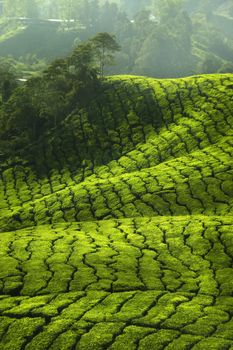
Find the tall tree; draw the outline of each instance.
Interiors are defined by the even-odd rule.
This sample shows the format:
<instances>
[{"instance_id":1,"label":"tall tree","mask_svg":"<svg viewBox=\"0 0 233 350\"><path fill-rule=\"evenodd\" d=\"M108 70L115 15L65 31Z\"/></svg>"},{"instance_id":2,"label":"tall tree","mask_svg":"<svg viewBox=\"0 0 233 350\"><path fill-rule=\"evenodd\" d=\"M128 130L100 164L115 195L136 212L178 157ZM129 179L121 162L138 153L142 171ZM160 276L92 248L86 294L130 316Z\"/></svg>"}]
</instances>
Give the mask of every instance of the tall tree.
<instances>
[{"instance_id":1,"label":"tall tree","mask_svg":"<svg viewBox=\"0 0 233 350\"><path fill-rule=\"evenodd\" d=\"M144 7L149 4L150 1L148 0L120 0L122 8L127 12L127 13L131 18Z\"/></svg>"},{"instance_id":2,"label":"tall tree","mask_svg":"<svg viewBox=\"0 0 233 350\"><path fill-rule=\"evenodd\" d=\"M40 14L39 8L38 4L36 0L26 0L26 6L27 16L30 18L38 18Z\"/></svg>"},{"instance_id":3,"label":"tall tree","mask_svg":"<svg viewBox=\"0 0 233 350\"><path fill-rule=\"evenodd\" d=\"M96 66L95 59L95 53L93 45L89 42L84 42L74 49L71 55L68 59L69 71L69 76L72 82L72 86L69 94L70 104L76 103L80 106L85 105L92 97L95 92L98 82L97 75L98 77L98 70Z\"/></svg>"},{"instance_id":4,"label":"tall tree","mask_svg":"<svg viewBox=\"0 0 233 350\"><path fill-rule=\"evenodd\" d=\"M94 47L98 58L100 70L100 76L103 77L104 73L104 69L106 65L110 65L114 63L114 53L118 51L120 51L120 45L118 44L114 35L110 35L109 33L103 32L104 33L99 33L94 37L90 40Z\"/></svg>"},{"instance_id":5,"label":"tall tree","mask_svg":"<svg viewBox=\"0 0 233 350\"><path fill-rule=\"evenodd\" d=\"M18 17L16 16L20 15L21 5L21 1L19 0L11 1L13 0L3 0L3 15L6 17Z\"/></svg>"},{"instance_id":6,"label":"tall tree","mask_svg":"<svg viewBox=\"0 0 233 350\"><path fill-rule=\"evenodd\" d=\"M3 102L3 103L8 101L15 88L17 87L17 79L15 73L11 68L7 61L5 63L3 59L2 59L0 63L0 88L1 102Z\"/></svg>"},{"instance_id":7,"label":"tall tree","mask_svg":"<svg viewBox=\"0 0 233 350\"><path fill-rule=\"evenodd\" d=\"M106 31L109 32L114 32L116 28L115 27L118 19L119 13L119 9L116 3L111 3L108 1L106 1L100 8L100 16L99 21L98 30L102 32Z\"/></svg>"}]
</instances>

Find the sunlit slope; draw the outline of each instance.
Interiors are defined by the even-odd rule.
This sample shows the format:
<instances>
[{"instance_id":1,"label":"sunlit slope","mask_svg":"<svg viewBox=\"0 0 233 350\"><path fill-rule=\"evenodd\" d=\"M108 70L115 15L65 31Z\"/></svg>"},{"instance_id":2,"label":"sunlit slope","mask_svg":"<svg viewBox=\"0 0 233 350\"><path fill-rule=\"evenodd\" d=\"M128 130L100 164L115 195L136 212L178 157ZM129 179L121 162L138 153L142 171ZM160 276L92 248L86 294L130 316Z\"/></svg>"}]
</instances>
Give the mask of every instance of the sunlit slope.
<instances>
[{"instance_id":1,"label":"sunlit slope","mask_svg":"<svg viewBox=\"0 0 233 350\"><path fill-rule=\"evenodd\" d=\"M232 315L233 311L233 157L233 75L210 75L175 80L157 80L148 78L120 76L108 79L105 85L105 93L80 113L74 112L59 129L48 135L33 167L18 161L1 163L0 197L0 350L188 350L214 350L233 349Z\"/></svg>"},{"instance_id":2,"label":"sunlit slope","mask_svg":"<svg viewBox=\"0 0 233 350\"><path fill-rule=\"evenodd\" d=\"M118 292L132 290L155 290L175 292L189 292L215 296L227 296L233 287L232 274L232 236L233 218L215 216L211 217L201 216L169 217L125 219L40 226L36 228L26 229L15 232L2 233L0 252L2 257L8 253L8 258L3 258L2 275L6 274L5 279L1 286L1 294L32 296L48 294L82 291L104 290L110 292Z\"/></svg>"},{"instance_id":3,"label":"sunlit slope","mask_svg":"<svg viewBox=\"0 0 233 350\"><path fill-rule=\"evenodd\" d=\"M1 349L53 350L126 349L139 350L180 349L209 350L232 349L233 343L232 325L233 297L232 241L233 223L232 217L197 217L189 216L128 219L45 226L1 234L0 240L1 270L0 325L0 341Z\"/></svg>"},{"instance_id":4,"label":"sunlit slope","mask_svg":"<svg viewBox=\"0 0 233 350\"><path fill-rule=\"evenodd\" d=\"M232 159L233 93L233 80L231 74L221 76L204 76L175 80L158 80L136 77L120 77L110 78L106 85L105 98L106 102L103 106L103 95L92 105L88 111L84 110L79 115L75 113L65 122L64 129L58 130L53 138L48 136L46 151L39 159L42 168L47 170L48 175L38 178L29 168L18 165L2 171L1 183L0 222L2 231L50 223L150 216L163 215L188 215L199 214L226 215L232 213L233 185ZM73 127L67 129L67 123Z\"/></svg>"}]
</instances>

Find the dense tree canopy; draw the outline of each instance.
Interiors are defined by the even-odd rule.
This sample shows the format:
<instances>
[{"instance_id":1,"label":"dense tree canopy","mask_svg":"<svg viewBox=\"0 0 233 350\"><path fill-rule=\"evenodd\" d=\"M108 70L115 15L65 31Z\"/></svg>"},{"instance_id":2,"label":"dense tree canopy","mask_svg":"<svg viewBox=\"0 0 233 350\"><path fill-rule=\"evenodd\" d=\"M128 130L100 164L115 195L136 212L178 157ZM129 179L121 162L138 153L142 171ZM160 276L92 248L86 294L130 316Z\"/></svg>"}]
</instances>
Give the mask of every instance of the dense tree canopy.
<instances>
[{"instance_id":1,"label":"dense tree canopy","mask_svg":"<svg viewBox=\"0 0 233 350\"><path fill-rule=\"evenodd\" d=\"M7 102L13 92L17 86L18 85L16 73L11 64L9 60L0 59L0 103L2 103Z\"/></svg>"},{"instance_id":2,"label":"dense tree canopy","mask_svg":"<svg viewBox=\"0 0 233 350\"><path fill-rule=\"evenodd\" d=\"M12 140L12 145L17 145L17 141L26 145L37 140L45 133L49 130L58 126L69 114L74 109L81 109L89 105L90 101L101 91L101 84L100 77L103 78L104 68L107 64L111 64L113 59L113 53L120 48L114 36L107 33L99 33L94 37L87 41L80 44L65 58L57 59L49 65L47 69L39 76L31 78L23 85L17 89L10 71L0 70L1 82L0 89L3 104L0 110L0 135L2 140Z\"/></svg>"}]
</instances>

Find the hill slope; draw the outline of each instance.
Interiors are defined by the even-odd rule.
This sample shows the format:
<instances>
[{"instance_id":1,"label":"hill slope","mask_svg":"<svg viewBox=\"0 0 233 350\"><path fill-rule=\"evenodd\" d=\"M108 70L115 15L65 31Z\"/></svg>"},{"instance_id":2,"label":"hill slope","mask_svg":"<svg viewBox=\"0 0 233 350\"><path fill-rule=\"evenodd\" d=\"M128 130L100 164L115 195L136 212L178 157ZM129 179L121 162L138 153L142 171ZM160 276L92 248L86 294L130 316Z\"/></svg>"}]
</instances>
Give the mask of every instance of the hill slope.
<instances>
[{"instance_id":1,"label":"hill slope","mask_svg":"<svg viewBox=\"0 0 233 350\"><path fill-rule=\"evenodd\" d=\"M0 253L1 257L0 280L0 343L2 349L68 349L156 349L233 349L232 315L233 309L232 231L233 227L233 173L232 164L233 142L232 134L233 118L233 75L209 75L173 80L160 80L129 76L116 76L106 80L104 93L85 110L75 112L65 120L62 127L46 137L43 149L39 148L34 169L25 163L2 163L0 183Z\"/></svg>"}]
</instances>

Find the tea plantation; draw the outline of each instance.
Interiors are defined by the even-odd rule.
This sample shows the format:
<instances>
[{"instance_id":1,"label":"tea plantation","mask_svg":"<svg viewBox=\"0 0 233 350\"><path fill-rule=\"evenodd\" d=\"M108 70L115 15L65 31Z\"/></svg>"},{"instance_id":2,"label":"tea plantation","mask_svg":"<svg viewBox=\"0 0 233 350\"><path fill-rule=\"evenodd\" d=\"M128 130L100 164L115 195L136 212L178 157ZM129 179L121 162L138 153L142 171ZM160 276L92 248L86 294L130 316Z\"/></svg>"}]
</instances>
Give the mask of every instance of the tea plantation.
<instances>
[{"instance_id":1,"label":"tea plantation","mask_svg":"<svg viewBox=\"0 0 233 350\"><path fill-rule=\"evenodd\" d=\"M161 80L132 76L116 76L108 78L104 84L104 93L93 101L88 108L73 112L53 134L47 134L42 145L37 146L38 155L33 164L21 159L2 161L0 165L0 350L7 350L233 350L233 75L206 75L172 80Z\"/></svg>"}]
</instances>

